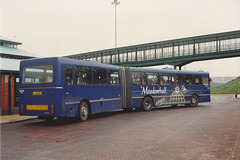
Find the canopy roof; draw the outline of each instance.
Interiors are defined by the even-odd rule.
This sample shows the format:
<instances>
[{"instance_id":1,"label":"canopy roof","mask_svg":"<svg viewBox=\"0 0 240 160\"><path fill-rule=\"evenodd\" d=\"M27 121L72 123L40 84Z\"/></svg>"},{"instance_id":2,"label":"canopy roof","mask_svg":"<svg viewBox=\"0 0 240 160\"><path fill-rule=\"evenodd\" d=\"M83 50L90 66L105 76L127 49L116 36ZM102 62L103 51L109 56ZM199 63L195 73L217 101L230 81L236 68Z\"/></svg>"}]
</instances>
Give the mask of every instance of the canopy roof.
<instances>
[{"instance_id":1,"label":"canopy roof","mask_svg":"<svg viewBox=\"0 0 240 160\"><path fill-rule=\"evenodd\" d=\"M15 45L21 45L22 43L14 41L11 40L0 36L0 42L3 42Z\"/></svg>"},{"instance_id":2,"label":"canopy roof","mask_svg":"<svg viewBox=\"0 0 240 160\"><path fill-rule=\"evenodd\" d=\"M4 46L0 46L0 56L7 56L13 58L33 58L40 57L40 56L33 54L29 52L24 51L17 48L10 47Z\"/></svg>"}]
</instances>

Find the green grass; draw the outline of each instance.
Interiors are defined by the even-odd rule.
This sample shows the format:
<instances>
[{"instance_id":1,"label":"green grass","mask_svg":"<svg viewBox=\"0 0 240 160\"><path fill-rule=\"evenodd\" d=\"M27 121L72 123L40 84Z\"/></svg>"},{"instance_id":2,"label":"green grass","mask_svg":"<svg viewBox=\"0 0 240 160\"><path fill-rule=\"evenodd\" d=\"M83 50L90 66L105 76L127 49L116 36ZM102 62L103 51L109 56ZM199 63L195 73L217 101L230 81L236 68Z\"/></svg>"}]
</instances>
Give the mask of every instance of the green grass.
<instances>
[{"instance_id":1,"label":"green grass","mask_svg":"<svg viewBox=\"0 0 240 160\"><path fill-rule=\"evenodd\" d=\"M240 77L237 78L223 85L217 86L218 87L211 88L211 94L235 94L237 92L239 95L240 93Z\"/></svg>"}]
</instances>

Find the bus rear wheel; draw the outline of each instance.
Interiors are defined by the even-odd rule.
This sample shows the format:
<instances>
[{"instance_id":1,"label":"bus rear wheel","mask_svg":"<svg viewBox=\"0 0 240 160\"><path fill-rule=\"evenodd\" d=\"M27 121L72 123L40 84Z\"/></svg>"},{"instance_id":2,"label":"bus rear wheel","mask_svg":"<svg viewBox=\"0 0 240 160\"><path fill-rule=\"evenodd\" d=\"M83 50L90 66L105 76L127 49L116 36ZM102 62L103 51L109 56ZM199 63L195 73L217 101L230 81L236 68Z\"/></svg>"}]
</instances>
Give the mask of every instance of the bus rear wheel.
<instances>
[{"instance_id":1,"label":"bus rear wheel","mask_svg":"<svg viewBox=\"0 0 240 160\"><path fill-rule=\"evenodd\" d=\"M190 107L191 105L191 107L195 107L198 106L199 100L198 96L197 95L193 95L191 99Z\"/></svg>"},{"instance_id":2,"label":"bus rear wheel","mask_svg":"<svg viewBox=\"0 0 240 160\"><path fill-rule=\"evenodd\" d=\"M153 101L150 97L146 97L143 99L143 103L142 106L143 110L148 111L150 111L152 109L153 105Z\"/></svg>"},{"instance_id":3,"label":"bus rear wheel","mask_svg":"<svg viewBox=\"0 0 240 160\"><path fill-rule=\"evenodd\" d=\"M88 111L89 107L87 103L83 101L83 102L80 103L79 110L79 120L82 121L86 121L88 117L88 113L90 113Z\"/></svg>"}]
</instances>

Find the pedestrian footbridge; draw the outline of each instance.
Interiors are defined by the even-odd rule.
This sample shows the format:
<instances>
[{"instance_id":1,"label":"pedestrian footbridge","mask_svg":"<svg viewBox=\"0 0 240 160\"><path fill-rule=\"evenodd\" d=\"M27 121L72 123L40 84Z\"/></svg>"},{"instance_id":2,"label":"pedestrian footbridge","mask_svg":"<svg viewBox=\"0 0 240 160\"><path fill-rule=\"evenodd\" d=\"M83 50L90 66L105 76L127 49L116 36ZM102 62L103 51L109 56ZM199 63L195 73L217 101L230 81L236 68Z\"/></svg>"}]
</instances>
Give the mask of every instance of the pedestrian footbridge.
<instances>
[{"instance_id":1,"label":"pedestrian footbridge","mask_svg":"<svg viewBox=\"0 0 240 160\"><path fill-rule=\"evenodd\" d=\"M101 63L117 65L124 66L139 66L137 67L160 65L166 65L164 64L173 65L175 69L178 65L179 69L181 69L181 67L192 62L205 60L209 60L223 58L235 57L240 56L240 30L235 31L205 35L164 41L155 42L116 48L85 53L66 56L66 57L75 59L84 60L93 60L97 61Z\"/></svg>"}]
</instances>

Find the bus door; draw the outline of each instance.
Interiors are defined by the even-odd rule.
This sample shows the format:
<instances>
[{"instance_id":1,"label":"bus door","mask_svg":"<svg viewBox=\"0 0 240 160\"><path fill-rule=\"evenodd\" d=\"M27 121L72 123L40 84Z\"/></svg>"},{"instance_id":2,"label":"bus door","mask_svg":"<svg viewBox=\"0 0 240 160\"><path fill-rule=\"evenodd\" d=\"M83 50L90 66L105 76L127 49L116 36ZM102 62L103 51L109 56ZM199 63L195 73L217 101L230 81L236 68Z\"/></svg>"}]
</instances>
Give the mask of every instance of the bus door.
<instances>
[{"instance_id":1,"label":"bus door","mask_svg":"<svg viewBox=\"0 0 240 160\"><path fill-rule=\"evenodd\" d=\"M74 79L73 75L74 77L73 71L73 67L65 66L65 98L73 98L74 96L75 91L74 90Z\"/></svg>"}]
</instances>

